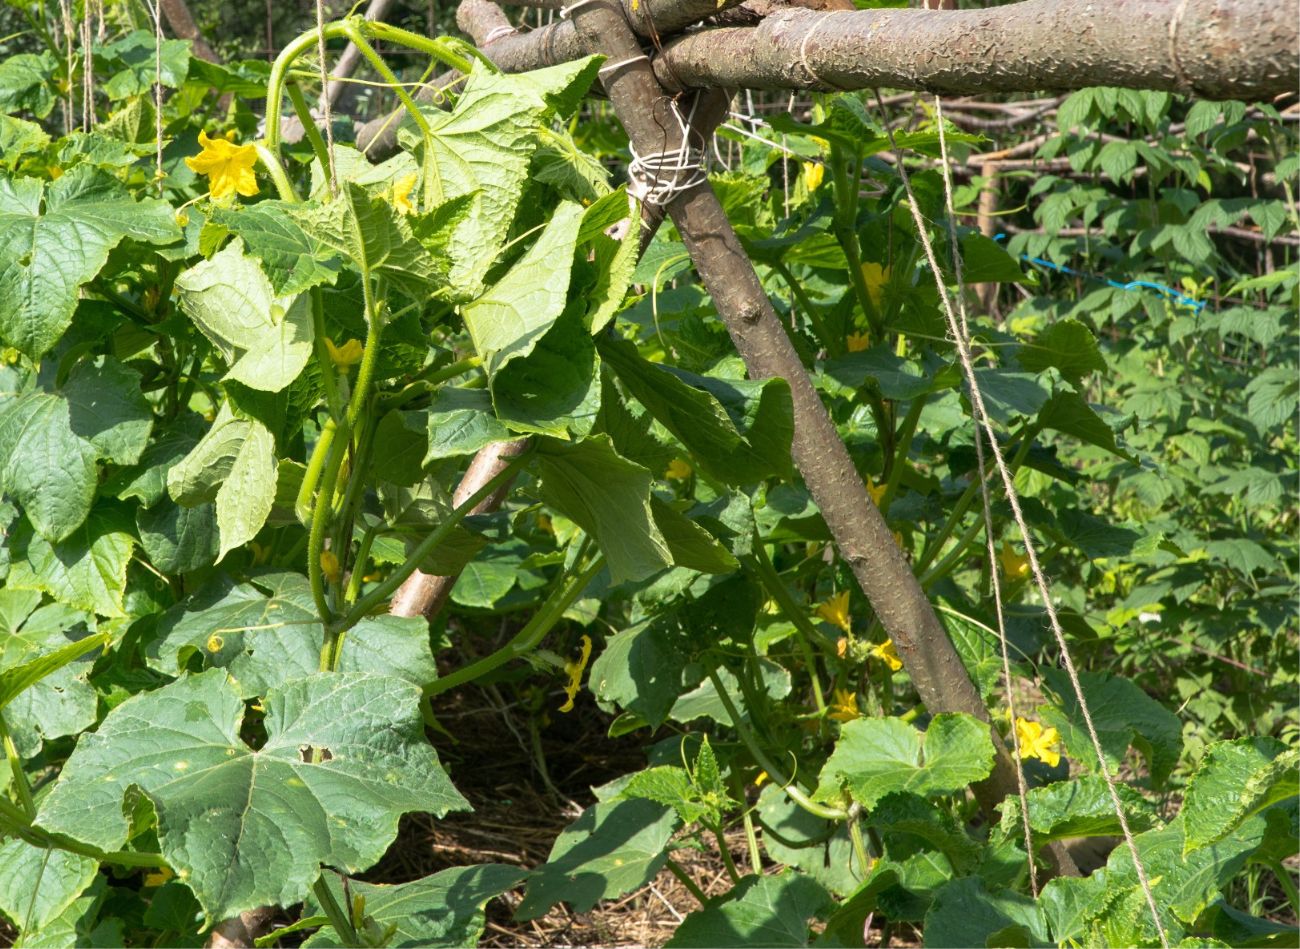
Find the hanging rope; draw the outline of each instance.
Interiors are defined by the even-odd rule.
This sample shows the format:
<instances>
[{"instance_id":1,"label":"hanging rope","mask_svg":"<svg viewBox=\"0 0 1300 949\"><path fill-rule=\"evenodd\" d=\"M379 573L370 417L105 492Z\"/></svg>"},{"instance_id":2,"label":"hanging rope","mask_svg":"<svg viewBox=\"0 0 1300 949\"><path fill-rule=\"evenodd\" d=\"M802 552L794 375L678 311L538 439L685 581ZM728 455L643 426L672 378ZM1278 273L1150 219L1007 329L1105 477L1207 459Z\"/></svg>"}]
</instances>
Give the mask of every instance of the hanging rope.
<instances>
[{"instance_id":1,"label":"hanging rope","mask_svg":"<svg viewBox=\"0 0 1300 949\"><path fill-rule=\"evenodd\" d=\"M324 0L316 0L317 44L321 85L320 110L325 127L325 135L327 148L329 189L332 196L337 195L338 189L330 98L328 93L329 87L326 66L326 46L324 34Z\"/></svg>"},{"instance_id":2,"label":"hanging rope","mask_svg":"<svg viewBox=\"0 0 1300 949\"><path fill-rule=\"evenodd\" d=\"M1043 602L1062 662L1074 692L1097 758L1099 770L1105 781L1142 890L1164 949L1169 949L1170 944L1130 827L1085 697L1031 534L1024 516L1014 481L998 442L986 409L971 355L969 337L955 312L908 174L889 125L883 124L892 150L899 155L898 169L918 235L934 277L950 332L956 347L968 388L974 419L984 432L1017 526L1023 539L1031 571ZM946 149L941 115L939 119L941 149ZM877 105L883 115L884 105L876 91ZM987 506L987 485L981 485Z\"/></svg>"}]
</instances>

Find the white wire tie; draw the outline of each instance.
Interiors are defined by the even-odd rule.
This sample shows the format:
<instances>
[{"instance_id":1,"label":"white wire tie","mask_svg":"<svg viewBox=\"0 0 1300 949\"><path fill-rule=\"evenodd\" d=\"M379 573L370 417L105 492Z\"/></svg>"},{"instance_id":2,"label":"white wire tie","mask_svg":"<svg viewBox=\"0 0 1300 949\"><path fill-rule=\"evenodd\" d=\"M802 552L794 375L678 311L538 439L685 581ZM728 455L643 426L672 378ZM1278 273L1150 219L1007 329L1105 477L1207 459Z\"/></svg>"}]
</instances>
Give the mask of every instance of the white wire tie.
<instances>
[{"instance_id":1,"label":"white wire tie","mask_svg":"<svg viewBox=\"0 0 1300 949\"><path fill-rule=\"evenodd\" d=\"M643 60L649 62L649 56L643 53L611 63L607 63L598 70L598 75L603 75L608 72L613 72L632 64ZM581 2L587 2L587 0L581 0Z\"/></svg>"},{"instance_id":2,"label":"white wire tie","mask_svg":"<svg viewBox=\"0 0 1300 949\"><path fill-rule=\"evenodd\" d=\"M501 25L491 29L485 37L482 45L487 46L504 36L513 34L518 31L514 26L508 25Z\"/></svg>"},{"instance_id":3,"label":"white wire tie","mask_svg":"<svg viewBox=\"0 0 1300 949\"><path fill-rule=\"evenodd\" d=\"M574 2L565 6L560 9L560 17L563 19L568 19L573 11L586 5L597 1L595 0L576 0Z\"/></svg>"}]
</instances>

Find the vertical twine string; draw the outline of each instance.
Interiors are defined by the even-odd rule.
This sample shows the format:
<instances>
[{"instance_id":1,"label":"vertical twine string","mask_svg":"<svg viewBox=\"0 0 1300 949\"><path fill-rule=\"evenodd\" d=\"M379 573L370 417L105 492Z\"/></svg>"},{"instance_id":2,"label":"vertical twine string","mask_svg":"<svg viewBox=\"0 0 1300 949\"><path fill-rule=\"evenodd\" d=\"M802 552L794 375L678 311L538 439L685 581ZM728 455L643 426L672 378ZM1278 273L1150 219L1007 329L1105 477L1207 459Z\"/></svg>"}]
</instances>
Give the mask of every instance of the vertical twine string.
<instances>
[{"instance_id":1,"label":"vertical twine string","mask_svg":"<svg viewBox=\"0 0 1300 949\"><path fill-rule=\"evenodd\" d=\"M163 122L162 55L163 34L160 1L152 0L148 4L148 9L153 18L155 27L155 75L154 88L155 110L155 152L156 166L155 175L159 196L163 196L163 180L165 176L163 169Z\"/></svg>"},{"instance_id":2,"label":"vertical twine string","mask_svg":"<svg viewBox=\"0 0 1300 949\"><path fill-rule=\"evenodd\" d=\"M997 622L1005 697L1010 722L1022 826L1024 835L1031 892L1036 900L1039 892L1033 837L1027 798L1027 786L1018 731L1016 727L1016 715L1001 583L994 541L994 529L983 433L977 424L974 435L988 561ZM947 146L941 99L935 96L935 107L939 133L940 152L950 244L954 270L959 289L957 298L961 335L968 340L970 336L966 298L961 292L963 263L957 236L950 161Z\"/></svg>"},{"instance_id":3,"label":"vertical twine string","mask_svg":"<svg viewBox=\"0 0 1300 949\"><path fill-rule=\"evenodd\" d=\"M93 85L94 77L92 22L91 3L87 0L83 6L83 15L80 27L81 45L83 53L82 87L83 109L82 124L83 130L88 132L95 125L94 96Z\"/></svg>"},{"instance_id":4,"label":"vertical twine string","mask_svg":"<svg viewBox=\"0 0 1300 949\"><path fill-rule=\"evenodd\" d=\"M75 71L74 58L74 44L75 44L69 0L60 0L60 9L63 37L65 45L66 80L67 90L62 102L65 135L70 134L73 129L75 118L75 105L73 95L73 87Z\"/></svg>"},{"instance_id":5,"label":"vertical twine string","mask_svg":"<svg viewBox=\"0 0 1300 949\"><path fill-rule=\"evenodd\" d=\"M1164 949L1170 949L1170 944L1143 864L1111 773L1070 651L1020 503L1019 496L989 418L975 372L967 335L963 334L945 283L901 154L888 123L882 123L897 159L897 166L921 243L932 271L948 325L962 365L976 424L983 427L1015 521L1023 539L1030 567L1044 605L1060 654L1061 662L1069 678L1097 758L1099 770L1106 784L1143 893ZM875 92L877 105L883 115L884 107L880 95Z\"/></svg>"},{"instance_id":6,"label":"vertical twine string","mask_svg":"<svg viewBox=\"0 0 1300 949\"><path fill-rule=\"evenodd\" d=\"M325 128L325 134L327 147L329 188L332 196L337 195L338 190L331 111L326 64L326 45L324 35L324 7L323 0L316 0L317 44L321 85L320 109Z\"/></svg>"}]
</instances>

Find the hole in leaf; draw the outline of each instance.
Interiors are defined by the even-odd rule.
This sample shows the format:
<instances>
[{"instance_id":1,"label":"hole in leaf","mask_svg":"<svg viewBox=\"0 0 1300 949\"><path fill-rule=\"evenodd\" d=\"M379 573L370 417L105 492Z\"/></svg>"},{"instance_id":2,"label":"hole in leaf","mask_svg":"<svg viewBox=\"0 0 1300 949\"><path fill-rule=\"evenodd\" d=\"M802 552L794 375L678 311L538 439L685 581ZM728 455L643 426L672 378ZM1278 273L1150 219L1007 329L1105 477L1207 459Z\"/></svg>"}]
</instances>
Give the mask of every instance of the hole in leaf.
<instances>
[{"instance_id":1,"label":"hole in leaf","mask_svg":"<svg viewBox=\"0 0 1300 949\"><path fill-rule=\"evenodd\" d=\"M318 748L308 745L301 745L298 750L302 761L306 763L315 763L324 762L332 760L332 754L329 749L324 747Z\"/></svg>"}]
</instances>

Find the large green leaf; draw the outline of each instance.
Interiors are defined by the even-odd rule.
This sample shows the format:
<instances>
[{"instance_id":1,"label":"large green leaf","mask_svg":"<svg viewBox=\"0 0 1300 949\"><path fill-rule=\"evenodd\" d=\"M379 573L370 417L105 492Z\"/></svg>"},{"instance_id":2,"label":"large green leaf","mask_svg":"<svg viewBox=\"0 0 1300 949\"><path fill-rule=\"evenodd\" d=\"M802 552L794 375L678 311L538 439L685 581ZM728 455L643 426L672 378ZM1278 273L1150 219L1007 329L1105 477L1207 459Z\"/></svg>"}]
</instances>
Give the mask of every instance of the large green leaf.
<instances>
[{"instance_id":1,"label":"large green leaf","mask_svg":"<svg viewBox=\"0 0 1300 949\"><path fill-rule=\"evenodd\" d=\"M240 736L245 707L238 690L222 670L211 670L128 700L110 712L96 733L84 735L38 814L39 825L105 849L120 848L129 835L122 798L137 786L155 805L161 852L198 899L210 922L258 905L290 905L303 899L324 863L350 873L374 864L395 836L400 815L412 810L438 814L469 806L453 788L423 736L419 689L404 680L354 673L318 674L269 693L264 702L267 739L256 752Z\"/></svg>"},{"instance_id":2,"label":"large green leaf","mask_svg":"<svg viewBox=\"0 0 1300 949\"><path fill-rule=\"evenodd\" d=\"M511 360L529 354L565 309L570 273L583 213L582 207L575 202L562 202L537 240L497 283L472 302L464 305L461 311L477 352L484 360L490 374L496 373Z\"/></svg>"},{"instance_id":3,"label":"large green leaf","mask_svg":"<svg viewBox=\"0 0 1300 949\"><path fill-rule=\"evenodd\" d=\"M181 307L223 355L230 366L226 377L262 391L279 392L295 380L312 354L314 334L308 296L275 296L269 279L255 259L245 255L242 241L234 240L209 260L203 260L183 273L175 280Z\"/></svg>"},{"instance_id":4,"label":"large green leaf","mask_svg":"<svg viewBox=\"0 0 1300 949\"><path fill-rule=\"evenodd\" d=\"M163 40L160 49L152 30L134 30L123 38L99 48L94 55L98 66L113 73L101 88L110 99L116 100L138 95L152 94L155 82L171 88L177 88L186 80L190 59L190 44L183 40Z\"/></svg>"},{"instance_id":5,"label":"large green leaf","mask_svg":"<svg viewBox=\"0 0 1300 949\"><path fill-rule=\"evenodd\" d=\"M245 698L260 696L294 678L307 677L317 670L324 635L307 580L300 574L283 573L258 578L254 584L215 583L167 610L158 621L158 635L147 644L145 655L149 666L169 675L178 675L196 655L201 656L203 666L227 669ZM366 672L402 678L421 686L437 677L425 621L418 618L380 616L365 618L347 634L340 662L340 671Z\"/></svg>"},{"instance_id":6,"label":"large green leaf","mask_svg":"<svg viewBox=\"0 0 1300 949\"><path fill-rule=\"evenodd\" d=\"M556 838L547 862L530 874L525 895L516 912L516 918L524 920L537 918L561 900L569 903L576 912L587 912L600 900L618 897L642 886L656 875L668 858L667 843L680 822L671 809L645 799L595 803Z\"/></svg>"},{"instance_id":7,"label":"large green leaf","mask_svg":"<svg viewBox=\"0 0 1300 949\"><path fill-rule=\"evenodd\" d=\"M577 445L568 445L551 441L541 442L538 460L541 477L540 493L544 501L574 521L595 538L607 560L614 583L647 578L672 563L669 547L653 518L650 507L651 474L648 470L619 456L606 436L596 436Z\"/></svg>"},{"instance_id":8,"label":"large green leaf","mask_svg":"<svg viewBox=\"0 0 1300 949\"><path fill-rule=\"evenodd\" d=\"M506 241L529 177L531 159L539 144L538 128L549 124L551 116L572 109L594 79L600 60L587 58L519 75L506 75L487 70L474 70L451 112L430 106L424 113L431 128L429 172L435 205L478 192L481 212L460 218L448 247L451 257L450 283L463 298L480 294L485 274ZM411 145L421 141L420 136L404 132L402 137Z\"/></svg>"},{"instance_id":9,"label":"large green leaf","mask_svg":"<svg viewBox=\"0 0 1300 949\"><path fill-rule=\"evenodd\" d=\"M1222 887L1237 874L1264 838L1266 820L1258 816L1249 819L1226 838L1183 855L1184 835L1181 817L1163 828L1140 834L1134 840L1166 931L1175 938L1217 900ZM1128 848L1120 845L1111 853L1107 866L1084 878L1061 877L1048 882L1039 898L1054 941L1061 945L1072 941L1082 944L1157 945L1158 936Z\"/></svg>"},{"instance_id":10,"label":"large green leaf","mask_svg":"<svg viewBox=\"0 0 1300 949\"><path fill-rule=\"evenodd\" d=\"M56 61L52 52L48 51L40 54L25 53L9 56L0 61L0 111L6 112L29 111L37 118L45 118L53 109L56 99L51 75L57 68Z\"/></svg>"},{"instance_id":11,"label":"large green leaf","mask_svg":"<svg viewBox=\"0 0 1300 949\"><path fill-rule=\"evenodd\" d=\"M601 387L595 346L578 313L570 307L536 342L527 354L511 360L491 374L491 389L496 417L514 431L579 439L589 434L595 425L601 402Z\"/></svg>"},{"instance_id":12,"label":"large green leaf","mask_svg":"<svg viewBox=\"0 0 1300 949\"><path fill-rule=\"evenodd\" d=\"M134 526L129 510L123 505L106 501L100 503L76 529L61 541L51 543L24 523L10 536L15 559L7 583L16 588L42 590L60 602L84 611L110 617L126 616L124 600L128 565L135 545Z\"/></svg>"},{"instance_id":13,"label":"large green leaf","mask_svg":"<svg viewBox=\"0 0 1300 949\"><path fill-rule=\"evenodd\" d=\"M756 816L761 819L763 830L761 837L763 849L777 863L798 868L837 895L846 895L858 888L860 868L856 866L849 832L842 824L838 827L809 813L789 798L782 787L769 782L764 785L758 799Z\"/></svg>"},{"instance_id":14,"label":"large green leaf","mask_svg":"<svg viewBox=\"0 0 1300 949\"><path fill-rule=\"evenodd\" d=\"M154 417L140 390L140 376L107 356L78 363L60 391L36 390L0 404L0 491L14 496L41 535L56 542L67 538L84 520L93 502L99 475L99 459L127 466L138 461L147 443Z\"/></svg>"},{"instance_id":15,"label":"large green leaf","mask_svg":"<svg viewBox=\"0 0 1300 949\"><path fill-rule=\"evenodd\" d=\"M1080 680L1101 744L1113 773L1123 759L1130 745L1141 751L1147 759L1153 784L1158 786L1166 780L1177 761L1182 747L1182 726L1175 715L1129 680L1100 673L1080 673ZM1060 698L1060 704L1042 708L1044 721L1058 728L1071 757L1096 768L1096 753L1068 678L1061 669L1048 669L1045 674L1047 684Z\"/></svg>"},{"instance_id":16,"label":"large green leaf","mask_svg":"<svg viewBox=\"0 0 1300 949\"><path fill-rule=\"evenodd\" d=\"M259 422L234 416L228 405L223 405L210 430L185 458L168 472L167 485L170 496L184 506L194 506L215 500L218 537L218 560L232 549L253 539L266 521L274 502L278 474L272 434Z\"/></svg>"},{"instance_id":17,"label":"large green leaf","mask_svg":"<svg viewBox=\"0 0 1300 949\"><path fill-rule=\"evenodd\" d=\"M51 348L71 323L79 288L100 272L111 250L126 237L164 245L182 237L171 208L157 199L135 200L117 179L88 163L76 166L48 187L37 178L0 178L0 339L36 360Z\"/></svg>"},{"instance_id":18,"label":"large green leaf","mask_svg":"<svg viewBox=\"0 0 1300 949\"><path fill-rule=\"evenodd\" d=\"M913 726L897 718L857 719L846 723L834 750L820 773L818 796L829 796L844 786L853 798L869 809L889 792L904 791L922 795L955 793L991 773L994 750L987 725L965 714L944 714L935 715L924 735Z\"/></svg>"},{"instance_id":19,"label":"large green leaf","mask_svg":"<svg viewBox=\"0 0 1300 949\"><path fill-rule=\"evenodd\" d=\"M219 554L219 529L217 523L215 504L210 502L191 507L186 507L172 503L157 505L151 509L140 508L136 513L136 524L142 547L155 569L167 574L182 574L212 565Z\"/></svg>"},{"instance_id":20,"label":"large green leaf","mask_svg":"<svg viewBox=\"0 0 1300 949\"><path fill-rule=\"evenodd\" d=\"M671 947L802 947L812 945L811 920L827 915L834 905L833 899L823 886L810 877L788 868L775 876L748 876L725 895L711 901L685 918L667 944Z\"/></svg>"},{"instance_id":21,"label":"large green leaf","mask_svg":"<svg viewBox=\"0 0 1300 949\"><path fill-rule=\"evenodd\" d=\"M630 342L602 339L599 346L602 356L631 394L692 453L692 457L709 476L729 484L752 483L774 475L787 478L790 472L790 446L793 435L793 411L788 383L778 378L759 383L708 378L656 365L642 358Z\"/></svg>"},{"instance_id":22,"label":"large green leaf","mask_svg":"<svg viewBox=\"0 0 1300 949\"><path fill-rule=\"evenodd\" d=\"M428 449L425 464L444 458L475 453L481 448L491 443L511 439L511 433L494 415L489 392L482 390L443 387L435 394L427 411Z\"/></svg>"},{"instance_id":23,"label":"large green leaf","mask_svg":"<svg viewBox=\"0 0 1300 949\"><path fill-rule=\"evenodd\" d=\"M347 893L365 899L365 914L381 928L395 927L385 946L396 948L443 947L447 949L477 945L485 926L484 904L515 886L524 878L526 872L511 866L485 864L455 867L400 885L379 885L350 881ZM333 947L343 945L333 927L323 927L303 944L307 947ZM341 904L346 905L341 881L335 874L326 874L327 883ZM306 910L319 915L319 905L313 896Z\"/></svg>"},{"instance_id":24,"label":"large green leaf","mask_svg":"<svg viewBox=\"0 0 1300 949\"><path fill-rule=\"evenodd\" d=\"M1300 753L1267 736L1214 743L1208 748L1196 772L1188 782L1181 814L1186 833L1185 851L1209 845L1231 834L1243 821L1271 805L1300 793Z\"/></svg>"}]
</instances>

